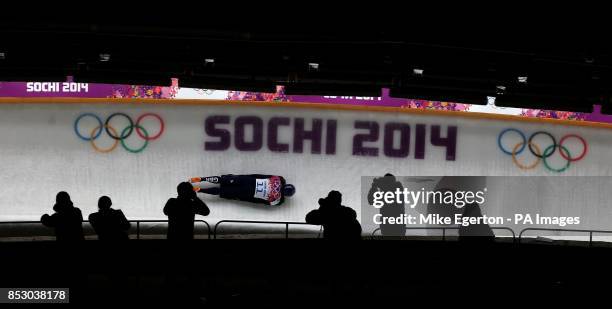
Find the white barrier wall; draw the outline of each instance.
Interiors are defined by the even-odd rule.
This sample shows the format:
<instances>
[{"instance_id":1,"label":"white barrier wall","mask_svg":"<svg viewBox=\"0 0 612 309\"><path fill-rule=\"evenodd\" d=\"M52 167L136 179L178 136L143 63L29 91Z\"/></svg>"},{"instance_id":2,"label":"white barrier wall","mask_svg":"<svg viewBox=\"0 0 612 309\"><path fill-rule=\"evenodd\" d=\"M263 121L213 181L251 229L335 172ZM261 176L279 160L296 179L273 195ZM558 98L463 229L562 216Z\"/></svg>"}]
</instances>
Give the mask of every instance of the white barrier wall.
<instances>
[{"instance_id":1,"label":"white barrier wall","mask_svg":"<svg viewBox=\"0 0 612 309\"><path fill-rule=\"evenodd\" d=\"M96 210L97 197L105 194L111 197L115 207L123 209L129 218L164 218L161 210L167 199L176 195L176 184L193 176L251 173L265 173L281 175L296 186L297 194L280 207L268 207L222 200L212 196L201 196L211 207L210 220L230 219L303 221L305 214L317 205L317 199L326 195L329 190L336 189L344 193L344 203L360 211L360 177L386 174L426 176L461 175L573 175L612 176L612 168L609 162L612 143L609 129L517 121L452 117L432 114L372 112L275 106L136 104L132 103L118 104L9 104L0 104L0 156L3 162L0 177L0 220L38 220L41 214L51 212L56 192L64 190L70 193L74 202L86 215ZM530 170L522 170L498 147L498 134L506 128L517 128L527 136L541 130L551 133L559 141L565 134L579 134L588 144L588 151L583 159L572 163L563 173L549 172L542 163ZM140 153L127 152L119 142L112 152L100 153L75 133L75 120L84 113L95 113L103 122L114 113L126 113L135 123L140 114L155 113L164 121L164 132ZM94 117L83 116L76 129L87 139L98 124ZM148 116L141 123L151 137L159 133L160 125L156 117ZM582 152L582 145L577 138L568 138L564 144L574 159ZM114 116L109 123L119 135L129 123L123 116ZM519 135L511 131L502 141L502 146L511 149L520 141ZM101 149L111 146L114 140L103 130L95 142ZM134 131L124 142L131 147L140 147L144 141ZM550 142L547 135L540 134L532 140L543 151ZM566 161L557 154L549 158L549 164L554 167L564 166ZM535 158L526 149L517 158L526 165ZM456 129L456 140L447 138Z\"/></svg>"}]
</instances>

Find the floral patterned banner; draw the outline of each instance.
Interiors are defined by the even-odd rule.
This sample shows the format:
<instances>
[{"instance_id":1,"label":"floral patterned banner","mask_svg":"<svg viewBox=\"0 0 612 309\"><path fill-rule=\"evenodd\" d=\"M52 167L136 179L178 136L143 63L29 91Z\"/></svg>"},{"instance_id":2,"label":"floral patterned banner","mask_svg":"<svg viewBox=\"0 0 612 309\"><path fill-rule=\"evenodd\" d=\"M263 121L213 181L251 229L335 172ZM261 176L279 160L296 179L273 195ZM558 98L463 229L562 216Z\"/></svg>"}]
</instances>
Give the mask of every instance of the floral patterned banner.
<instances>
[{"instance_id":1,"label":"floral patterned banner","mask_svg":"<svg viewBox=\"0 0 612 309\"><path fill-rule=\"evenodd\" d=\"M74 83L69 76L68 81L63 83L51 82L0 82L0 97L72 97L95 98L143 98L166 99L189 99L243 101L288 102L299 102L319 104L339 104L429 109L440 110L518 115L526 117L563 119L581 121L612 122L612 116L600 114L600 107L596 105L593 113L584 113L543 110L496 107L491 99L487 105L476 105L448 102L395 98L389 97L389 90L383 87L381 97L334 96L286 95L283 86L277 86L275 93L186 88L179 87L179 79L173 78L170 87L133 85L105 84L90 84Z\"/></svg>"}]
</instances>

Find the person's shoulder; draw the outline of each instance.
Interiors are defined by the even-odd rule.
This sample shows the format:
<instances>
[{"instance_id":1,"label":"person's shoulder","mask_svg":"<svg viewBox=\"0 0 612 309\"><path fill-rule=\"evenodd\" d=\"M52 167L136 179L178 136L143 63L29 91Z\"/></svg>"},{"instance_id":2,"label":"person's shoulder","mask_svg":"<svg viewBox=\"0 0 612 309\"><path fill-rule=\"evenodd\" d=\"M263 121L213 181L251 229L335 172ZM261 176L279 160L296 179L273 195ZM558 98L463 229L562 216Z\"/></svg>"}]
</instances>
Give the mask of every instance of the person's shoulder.
<instances>
[{"instance_id":1,"label":"person's shoulder","mask_svg":"<svg viewBox=\"0 0 612 309\"><path fill-rule=\"evenodd\" d=\"M164 207L164 209L171 208L175 208L178 201L178 199L176 198L169 198Z\"/></svg>"},{"instance_id":2,"label":"person's shoulder","mask_svg":"<svg viewBox=\"0 0 612 309\"><path fill-rule=\"evenodd\" d=\"M310 211L306 214L306 215L305 219L306 223L313 224L318 224L319 221L321 216L321 212L319 209L315 209Z\"/></svg>"},{"instance_id":3,"label":"person's shoulder","mask_svg":"<svg viewBox=\"0 0 612 309\"><path fill-rule=\"evenodd\" d=\"M343 205L341 205L341 209L346 212L352 213L356 213L356 212L353 208Z\"/></svg>"},{"instance_id":4,"label":"person's shoulder","mask_svg":"<svg viewBox=\"0 0 612 309\"><path fill-rule=\"evenodd\" d=\"M308 215L312 214L313 215L319 214L321 213L321 209L314 209L310 211L309 210Z\"/></svg>"}]
</instances>

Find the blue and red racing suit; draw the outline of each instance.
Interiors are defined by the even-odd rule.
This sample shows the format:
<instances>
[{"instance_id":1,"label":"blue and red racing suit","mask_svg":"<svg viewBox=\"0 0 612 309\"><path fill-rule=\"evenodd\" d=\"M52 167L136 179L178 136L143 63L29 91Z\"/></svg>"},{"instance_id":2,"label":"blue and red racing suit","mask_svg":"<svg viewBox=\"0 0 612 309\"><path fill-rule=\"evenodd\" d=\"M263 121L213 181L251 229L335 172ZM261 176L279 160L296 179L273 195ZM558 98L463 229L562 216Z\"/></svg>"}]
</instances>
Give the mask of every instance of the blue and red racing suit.
<instances>
[{"instance_id":1,"label":"blue and red racing suit","mask_svg":"<svg viewBox=\"0 0 612 309\"><path fill-rule=\"evenodd\" d=\"M191 179L192 184L199 182L206 182L219 185L218 187L204 188L195 187L198 192L217 195L224 199L237 200L270 205L281 205L284 201L284 197L282 189L286 182L282 176L257 174L239 175L228 174L227 175L204 177L196 177Z\"/></svg>"}]
</instances>

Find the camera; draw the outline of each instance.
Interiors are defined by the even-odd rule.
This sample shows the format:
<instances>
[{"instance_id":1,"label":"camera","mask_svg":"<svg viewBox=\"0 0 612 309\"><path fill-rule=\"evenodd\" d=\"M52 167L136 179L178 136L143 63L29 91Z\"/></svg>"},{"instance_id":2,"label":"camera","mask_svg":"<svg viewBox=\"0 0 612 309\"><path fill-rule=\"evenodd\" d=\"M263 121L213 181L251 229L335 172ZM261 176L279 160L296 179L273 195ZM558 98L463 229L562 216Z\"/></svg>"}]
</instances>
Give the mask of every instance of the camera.
<instances>
[{"instance_id":1,"label":"camera","mask_svg":"<svg viewBox=\"0 0 612 309\"><path fill-rule=\"evenodd\" d=\"M323 207L323 206L327 205L326 200L325 198L319 198L318 203L319 205Z\"/></svg>"}]
</instances>

